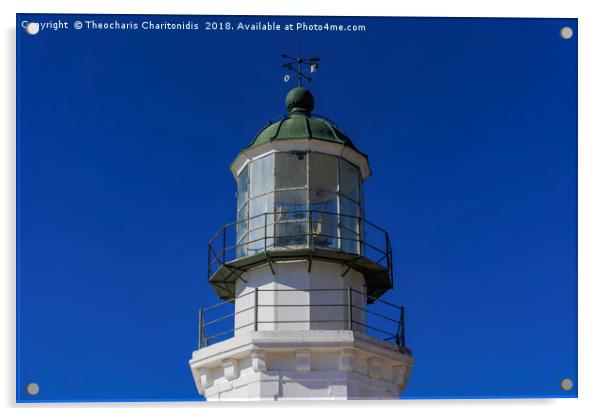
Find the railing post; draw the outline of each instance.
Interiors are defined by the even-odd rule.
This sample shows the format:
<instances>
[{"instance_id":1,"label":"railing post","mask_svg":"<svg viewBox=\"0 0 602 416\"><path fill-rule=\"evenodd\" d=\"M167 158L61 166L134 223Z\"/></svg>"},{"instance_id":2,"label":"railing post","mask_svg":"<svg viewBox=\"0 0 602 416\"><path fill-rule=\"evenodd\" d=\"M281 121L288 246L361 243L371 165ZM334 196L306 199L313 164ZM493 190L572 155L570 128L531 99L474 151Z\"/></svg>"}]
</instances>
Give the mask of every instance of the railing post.
<instances>
[{"instance_id":1,"label":"railing post","mask_svg":"<svg viewBox=\"0 0 602 416\"><path fill-rule=\"evenodd\" d=\"M222 265L223 265L227 262L225 261L226 255L226 247L227 231L227 227L228 226L224 227L223 238L222 258Z\"/></svg>"},{"instance_id":2,"label":"railing post","mask_svg":"<svg viewBox=\"0 0 602 416\"><path fill-rule=\"evenodd\" d=\"M348 289L348 297L347 301L348 311L348 330L353 330L353 312L352 295L353 295L351 286Z\"/></svg>"},{"instance_id":3,"label":"railing post","mask_svg":"<svg viewBox=\"0 0 602 416\"><path fill-rule=\"evenodd\" d=\"M314 246L313 226L313 215L312 210L309 210L309 229L308 236L309 240L308 242L310 250L312 250L313 252Z\"/></svg>"},{"instance_id":4,"label":"railing post","mask_svg":"<svg viewBox=\"0 0 602 416\"><path fill-rule=\"evenodd\" d=\"M405 337L405 310L403 306L400 309L400 320L401 340L401 347L405 349L406 344Z\"/></svg>"},{"instance_id":5,"label":"railing post","mask_svg":"<svg viewBox=\"0 0 602 416\"><path fill-rule=\"evenodd\" d=\"M201 349L204 345L203 346L204 340L204 322L203 309L202 306L199 310L199 326L198 345L198 349Z\"/></svg>"},{"instance_id":6,"label":"railing post","mask_svg":"<svg viewBox=\"0 0 602 416\"><path fill-rule=\"evenodd\" d=\"M259 289L256 287L254 290L254 331L258 331L258 315L259 317L258 310L258 301L259 297L258 295Z\"/></svg>"},{"instance_id":7,"label":"railing post","mask_svg":"<svg viewBox=\"0 0 602 416\"><path fill-rule=\"evenodd\" d=\"M387 265L387 269L389 273L391 286L391 289L393 289L394 285L393 267L393 263L391 246L389 236L387 231L385 234L386 239L386 243Z\"/></svg>"},{"instance_id":8,"label":"railing post","mask_svg":"<svg viewBox=\"0 0 602 416\"><path fill-rule=\"evenodd\" d=\"M264 215L264 252L268 253L267 252L267 211Z\"/></svg>"},{"instance_id":9,"label":"railing post","mask_svg":"<svg viewBox=\"0 0 602 416\"><path fill-rule=\"evenodd\" d=\"M211 258L211 241L208 246L208 260L207 264L208 274L208 279L210 278L212 274L211 269L211 263L212 265Z\"/></svg>"},{"instance_id":10,"label":"railing post","mask_svg":"<svg viewBox=\"0 0 602 416\"><path fill-rule=\"evenodd\" d=\"M364 256L365 252L365 225L363 217L360 217L358 222L359 230L358 228L359 242L359 255Z\"/></svg>"},{"instance_id":11,"label":"railing post","mask_svg":"<svg viewBox=\"0 0 602 416\"><path fill-rule=\"evenodd\" d=\"M396 344L399 348L400 346L400 339L402 328L402 321L403 307L400 307L400 313L399 318L396 335L395 336Z\"/></svg>"}]
</instances>

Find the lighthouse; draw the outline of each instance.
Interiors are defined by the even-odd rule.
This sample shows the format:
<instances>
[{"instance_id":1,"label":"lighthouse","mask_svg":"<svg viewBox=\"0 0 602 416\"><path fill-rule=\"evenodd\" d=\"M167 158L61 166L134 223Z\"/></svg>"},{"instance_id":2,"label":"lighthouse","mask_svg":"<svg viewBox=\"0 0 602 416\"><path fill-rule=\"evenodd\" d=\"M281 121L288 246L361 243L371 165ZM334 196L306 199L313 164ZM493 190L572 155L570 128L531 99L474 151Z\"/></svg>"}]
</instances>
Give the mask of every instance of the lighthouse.
<instances>
[{"instance_id":1,"label":"lighthouse","mask_svg":"<svg viewBox=\"0 0 602 416\"><path fill-rule=\"evenodd\" d=\"M235 158L230 168L237 185L236 219L220 228L208 243L208 279L220 301L214 305L203 306L199 312L198 345L189 362L198 392L208 400L396 399L406 387L414 361L406 342L404 308L381 298L393 285L393 256L389 234L364 214L363 183L371 174L368 158L332 120L314 114L314 97L307 88L298 87L291 90L285 97L286 115L265 126Z\"/></svg>"}]
</instances>

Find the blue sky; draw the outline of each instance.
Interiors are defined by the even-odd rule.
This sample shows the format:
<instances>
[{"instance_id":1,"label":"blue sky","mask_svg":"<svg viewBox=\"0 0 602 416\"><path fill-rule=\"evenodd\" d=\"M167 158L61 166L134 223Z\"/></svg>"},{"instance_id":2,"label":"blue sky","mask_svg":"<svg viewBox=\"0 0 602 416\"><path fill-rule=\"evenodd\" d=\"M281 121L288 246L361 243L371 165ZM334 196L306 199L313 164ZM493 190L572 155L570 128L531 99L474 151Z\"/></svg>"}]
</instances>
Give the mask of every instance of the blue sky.
<instances>
[{"instance_id":1,"label":"blue sky","mask_svg":"<svg viewBox=\"0 0 602 416\"><path fill-rule=\"evenodd\" d=\"M395 289L383 298L406 306L407 341L417 360L404 398L457 397L575 397L559 388L561 378L577 378L577 39L563 40L559 28L570 25L577 35L577 19L515 19L226 17L154 16L152 21L208 21L346 23L366 24L366 33L302 32L305 53L322 56L322 65L311 88L316 100L316 112L330 117L369 157L374 175L365 184L366 217L390 231L395 258ZM187 363L196 344L197 308L217 301L206 280L206 243L222 224L235 219L235 185L227 166L267 121L284 114L284 97L291 85L283 82L280 53L296 53L297 32L181 31L92 31L71 29L28 35L17 29L18 122L18 394L21 401L199 400ZM78 20L78 15L18 15L17 26L23 21ZM149 16L94 16L95 21L146 21ZM41 384L37 398L25 396L24 387L30 380Z\"/></svg>"}]
</instances>

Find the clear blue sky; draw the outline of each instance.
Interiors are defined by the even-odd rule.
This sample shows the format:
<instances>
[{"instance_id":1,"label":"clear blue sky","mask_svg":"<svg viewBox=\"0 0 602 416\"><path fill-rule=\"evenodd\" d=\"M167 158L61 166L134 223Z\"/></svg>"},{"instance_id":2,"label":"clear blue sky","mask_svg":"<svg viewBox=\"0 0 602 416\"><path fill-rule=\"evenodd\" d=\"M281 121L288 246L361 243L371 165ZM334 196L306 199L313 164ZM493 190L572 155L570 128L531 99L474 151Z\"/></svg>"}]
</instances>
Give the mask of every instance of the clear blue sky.
<instances>
[{"instance_id":1,"label":"clear blue sky","mask_svg":"<svg viewBox=\"0 0 602 416\"><path fill-rule=\"evenodd\" d=\"M577 391L562 392L559 380L577 375L577 21L573 19L314 18L152 17L153 22L210 21L262 21L366 24L366 33L303 32L305 53L323 57L313 88L317 112L333 119L369 157L374 174L365 184L366 216L390 231L396 268L396 289L383 297L407 307L407 341L417 360L404 398L447 397L572 397ZM297 32L91 31L69 29L30 36L17 29L18 123L18 392L21 401L199 400L187 362L196 344L197 308L217 301L206 279L206 243L221 224L235 220L235 184L227 167L267 121L284 113L284 97L291 85L282 82L281 53L295 54ZM76 15L20 15L20 21L78 20ZM148 16L96 16L95 21L146 21ZM29 381L39 382L41 393L32 400L22 392ZM573 40L562 40L558 31L567 24L576 31Z\"/></svg>"}]
</instances>

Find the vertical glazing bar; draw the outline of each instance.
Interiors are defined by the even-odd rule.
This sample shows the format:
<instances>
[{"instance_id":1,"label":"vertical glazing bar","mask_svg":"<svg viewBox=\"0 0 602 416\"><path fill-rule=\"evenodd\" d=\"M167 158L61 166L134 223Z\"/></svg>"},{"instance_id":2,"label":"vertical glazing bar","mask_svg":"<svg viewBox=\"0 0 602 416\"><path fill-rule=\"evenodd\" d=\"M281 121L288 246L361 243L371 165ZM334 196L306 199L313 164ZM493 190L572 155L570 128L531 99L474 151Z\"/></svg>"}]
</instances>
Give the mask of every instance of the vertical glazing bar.
<instances>
[{"instance_id":1,"label":"vertical glazing bar","mask_svg":"<svg viewBox=\"0 0 602 416\"><path fill-rule=\"evenodd\" d=\"M340 157L337 157L337 186L336 190L337 200L337 234L336 236L337 240L336 245L336 249L343 250L344 247L342 237L343 233L342 226L342 215L341 217L342 212L341 193L341 178L340 171L341 167L340 161Z\"/></svg>"},{"instance_id":2,"label":"vertical glazing bar","mask_svg":"<svg viewBox=\"0 0 602 416\"><path fill-rule=\"evenodd\" d=\"M313 208L312 204L310 187L313 173L311 172L311 168L310 157L313 158L311 151L307 151L305 159L306 163L306 171L305 194L305 201L306 205L309 209L309 214L311 219L312 212L312 208ZM312 238L313 242L313 229L310 229L308 234L310 234L308 238ZM308 244L312 244L309 242L308 240ZM309 247L312 248L314 247Z\"/></svg>"},{"instance_id":3,"label":"vertical glazing bar","mask_svg":"<svg viewBox=\"0 0 602 416\"><path fill-rule=\"evenodd\" d=\"M364 254L365 225L363 222L364 214L364 202L363 185L363 181L361 171L358 176L359 186L358 184L359 199L358 204L359 202L359 220L358 227L359 225L358 233L360 242L359 240L358 244L359 252L358 254L363 256Z\"/></svg>"},{"instance_id":4,"label":"vertical glazing bar","mask_svg":"<svg viewBox=\"0 0 602 416\"><path fill-rule=\"evenodd\" d=\"M254 292L254 331L258 331L258 315L259 317L258 310L258 301L259 297L258 295L259 289L255 287Z\"/></svg>"},{"instance_id":5,"label":"vertical glazing bar","mask_svg":"<svg viewBox=\"0 0 602 416\"><path fill-rule=\"evenodd\" d=\"M264 215L264 252L267 252L267 211Z\"/></svg>"},{"instance_id":6,"label":"vertical glazing bar","mask_svg":"<svg viewBox=\"0 0 602 416\"><path fill-rule=\"evenodd\" d=\"M348 297L347 301L348 311L348 330L353 330L353 309L352 298L353 294L352 289L350 286L348 289Z\"/></svg>"}]
</instances>

